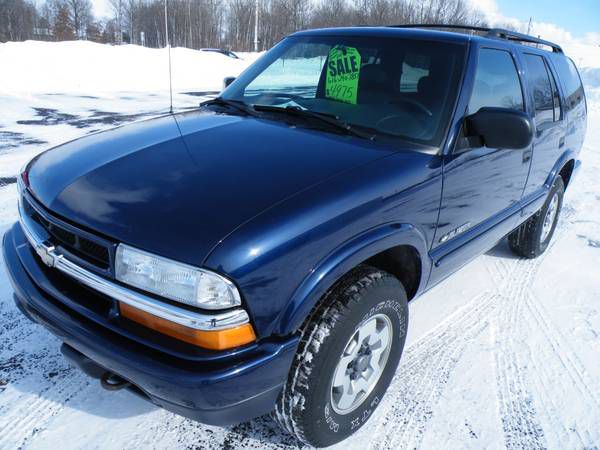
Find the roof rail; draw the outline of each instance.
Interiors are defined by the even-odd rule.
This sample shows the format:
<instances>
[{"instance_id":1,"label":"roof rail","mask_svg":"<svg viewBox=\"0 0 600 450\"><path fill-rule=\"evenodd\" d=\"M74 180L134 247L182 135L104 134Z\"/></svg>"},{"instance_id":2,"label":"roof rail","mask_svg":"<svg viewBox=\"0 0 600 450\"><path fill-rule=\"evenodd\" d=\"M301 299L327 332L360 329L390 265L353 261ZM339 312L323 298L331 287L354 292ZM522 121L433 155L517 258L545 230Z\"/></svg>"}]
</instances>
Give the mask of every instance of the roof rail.
<instances>
[{"instance_id":1,"label":"roof rail","mask_svg":"<svg viewBox=\"0 0 600 450\"><path fill-rule=\"evenodd\" d=\"M554 53L563 53L562 49L558 44L528 35L501 28L493 28L465 25L443 24L401 24L399 25L391 25L391 27L400 28L435 28L456 29L469 30L481 32L485 32L485 37L492 38L503 39L511 41L532 43L546 46L551 48Z\"/></svg>"},{"instance_id":2,"label":"roof rail","mask_svg":"<svg viewBox=\"0 0 600 450\"><path fill-rule=\"evenodd\" d=\"M563 53L562 49L559 45L552 42L524 34L504 29L498 28L494 28L489 30L488 37L495 37L508 40L515 41L539 44L544 45L551 48L553 52L558 53Z\"/></svg>"}]
</instances>

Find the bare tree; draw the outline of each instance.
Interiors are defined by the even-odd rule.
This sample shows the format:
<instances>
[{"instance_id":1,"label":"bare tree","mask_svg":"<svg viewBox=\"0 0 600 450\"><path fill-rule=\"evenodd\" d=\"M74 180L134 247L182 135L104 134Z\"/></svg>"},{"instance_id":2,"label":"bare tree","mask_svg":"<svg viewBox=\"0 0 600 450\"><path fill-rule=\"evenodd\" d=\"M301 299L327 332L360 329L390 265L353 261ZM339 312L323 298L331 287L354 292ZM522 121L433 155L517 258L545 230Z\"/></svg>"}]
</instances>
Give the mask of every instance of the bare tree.
<instances>
[{"instance_id":1,"label":"bare tree","mask_svg":"<svg viewBox=\"0 0 600 450\"><path fill-rule=\"evenodd\" d=\"M169 37L172 45L191 48L220 47L250 52L254 47L254 30L258 7L258 36L260 49L268 49L285 36L298 30L309 28L362 25L376 26L409 23L435 23L473 25L485 25L482 14L470 7L466 0L257 0L168 0L168 15ZM0 40L18 40L36 38L35 29L51 29L53 39L84 38L119 44L124 41L136 44L141 43L140 34L144 33L144 45L151 47L163 47L166 41L165 31L164 0L109 0L112 10L112 18L104 23L96 22L91 14L91 0L45 0L37 12L32 0L0 0Z\"/></svg>"},{"instance_id":2,"label":"bare tree","mask_svg":"<svg viewBox=\"0 0 600 450\"><path fill-rule=\"evenodd\" d=\"M114 34L115 43L120 44L122 43L122 34L123 4L123 0L109 0L110 5L113 12L114 20L112 27Z\"/></svg>"},{"instance_id":3,"label":"bare tree","mask_svg":"<svg viewBox=\"0 0 600 450\"><path fill-rule=\"evenodd\" d=\"M72 25L70 18L70 13L68 7L65 3L57 4L57 8L56 15L54 21L53 31L55 36L57 40L61 41L66 40L73 40L75 37L75 31Z\"/></svg>"},{"instance_id":4,"label":"bare tree","mask_svg":"<svg viewBox=\"0 0 600 450\"><path fill-rule=\"evenodd\" d=\"M34 4L23 0L0 0L0 42L9 41L16 41L34 38L34 34L37 18L37 13Z\"/></svg>"},{"instance_id":5,"label":"bare tree","mask_svg":"<svg viewBox=\"0 0 600 450\"><path fill-rule=\"evenodd\" d=\"M69 19L76 36L79 39L85 39L88 24L93 21L91 0L64 0L64 3L69 13Z\"/></svg>"}]
</instances>

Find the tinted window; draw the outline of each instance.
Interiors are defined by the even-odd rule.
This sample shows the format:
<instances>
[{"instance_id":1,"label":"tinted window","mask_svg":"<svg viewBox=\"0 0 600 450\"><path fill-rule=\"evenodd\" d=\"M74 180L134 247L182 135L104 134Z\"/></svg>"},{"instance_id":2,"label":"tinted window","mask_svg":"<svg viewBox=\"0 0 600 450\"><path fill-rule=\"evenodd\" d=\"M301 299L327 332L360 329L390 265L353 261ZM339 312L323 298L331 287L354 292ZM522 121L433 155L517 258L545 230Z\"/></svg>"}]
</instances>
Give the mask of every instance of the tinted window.
<instances>
[{"instance_id":1,"label":"tinted window","mask_svg":"<svg viewBox=\"0 0 600 450\"><path fill-rule=\"evenodd\" d=\"M516 68L511 55L507 51L492 49L483 49L480 51L478 64L476 72L475 84L469 105L469 112L474 113L483 107L501 107L519 110L523 110L523 95Z\"/></svg>"},{"instance_id":2,"label":"tinted window","mask_svg":"<svg viewBox=\"0 0 600 450\"><path fill-rule=\"evenodd\" d=\"M566 101L567 108L573 108L584 100L583 88L581 82L578 72L573 62L568 58L561 55L554 59L556 68L558 72L558 76L565 91Z\"/></svg>"},{"instance_id":3,"label":"tinted window","mask_svg":"<svg viewBox=\"0 0 600 450\"><path fill-rule=\"evenodd\" d=\"M538 125L548 122L554 121L554 106L553 93L548 72L544 61L542 57L537 55L527 54L524 56L526 64L526 77L529 88L534 98L535 116L535 120Z\"/></svg>"}]
</instances>

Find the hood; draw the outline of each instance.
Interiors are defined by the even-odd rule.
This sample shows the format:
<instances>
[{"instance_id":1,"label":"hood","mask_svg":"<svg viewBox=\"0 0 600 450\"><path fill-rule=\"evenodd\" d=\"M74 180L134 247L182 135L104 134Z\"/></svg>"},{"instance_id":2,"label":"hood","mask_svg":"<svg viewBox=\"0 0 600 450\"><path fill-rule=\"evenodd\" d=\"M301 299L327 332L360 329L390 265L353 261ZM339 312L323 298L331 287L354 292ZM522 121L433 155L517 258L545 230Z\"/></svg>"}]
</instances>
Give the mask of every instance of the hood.
<instances>
[{"instance_id":1,"label":"hood","mask_svg":"<svg viewBox=\"0 0 600 450\"><path fill-rule=\"evenodd\" d=\"M340 173L390 153L367 141L351 137L292 127L280 122L195 111L176 116L167 116L126 126L75 140L39 155L29 167L29 181L33 195L52 212L68 220L113 239L168 257L192 264L201 264L212 248L237 227L273 205L286 199L298 192Z\"/></svg>"}]
</instances>

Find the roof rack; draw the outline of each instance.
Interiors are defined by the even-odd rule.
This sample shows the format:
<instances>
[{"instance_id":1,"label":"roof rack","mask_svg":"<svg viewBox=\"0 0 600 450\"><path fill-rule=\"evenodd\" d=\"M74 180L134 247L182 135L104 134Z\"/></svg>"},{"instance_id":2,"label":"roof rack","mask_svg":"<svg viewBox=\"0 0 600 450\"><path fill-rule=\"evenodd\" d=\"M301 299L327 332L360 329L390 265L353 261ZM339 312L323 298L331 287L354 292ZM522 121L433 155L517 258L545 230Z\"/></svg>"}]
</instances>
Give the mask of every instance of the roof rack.
<instances>
[{"instance_id":1,"label":"roof rack","mask_svg":"<svg viewBox=\"0 0 600 450\"><path fill-rule=\"evenodd\" d=\"M493 28L465 25L441 24L401 24L399 25L391 25L391 27L398 28L433 28L456 29L469 30L481 32L486 32L484 36L490 38L503 39L512 41L532 43L546 46L551 48L554 53L563 53L562 49L558 44L528 35L501 28Z\"/></svg>"}]
</instances>

